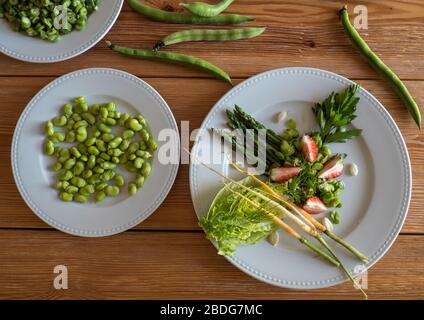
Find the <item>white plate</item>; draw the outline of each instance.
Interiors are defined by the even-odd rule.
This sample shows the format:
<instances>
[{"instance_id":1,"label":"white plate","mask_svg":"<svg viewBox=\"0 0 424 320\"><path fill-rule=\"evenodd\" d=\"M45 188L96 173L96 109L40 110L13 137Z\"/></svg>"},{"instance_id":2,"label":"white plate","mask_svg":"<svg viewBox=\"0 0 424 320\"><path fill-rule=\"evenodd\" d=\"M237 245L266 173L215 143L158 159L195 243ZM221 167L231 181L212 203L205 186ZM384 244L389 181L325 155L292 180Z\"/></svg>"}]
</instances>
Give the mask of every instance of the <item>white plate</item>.
<instances>
[{"instance_id":1,"label":"white plate","mask_svg":"<svg viewBox=\"0 0 424 320\"><path fill-rule=\"evenodd\" d=\"M341 209L341 223L335 227L335 232L343 237L371 258L364 268L369 268L381 258L395 240L401 228L407 214L411 193L411 168L406 146L398 128L389 114L377 100L365 89L359 91L360 101L357 112L358 117L353 122L353 126L364 129L362 136L343 144L331 145L332 152L343 152L349 154L346 163L356 163L360 169L357 177L343 176L346 186L341 196L344 205ZM310 131L316 124L311 108L317 102L321 102L333 91L338 92L353 82L341 76L322 70L307 68L286 68L274 70L257 75L236 86L217 103L204 120L201 128L226 128L225 110L238 104L267 126L280 132L284 129L283 125L275 124L274 117L277 112L289 111L289 118L295 119L301 132ZM297 242L280 233L280 242L275 249L266 240L255 245L239 247L233 257L228 258L230 262L246 273L260 280L278 286L301 289L308 289L332 286L345 281L345 276L336 268L330 266L319 257L312 254ZM190 164L190 184L193 203L199 218L204 215L218 190L222 187L221 178L198 164ZM352 273L358 274L365 269L343 248L330 242ZM206 139L199 139L192 150L197 157L211 149L211 143ZM232 177L241 177L224 165L215 165L218 170L228 171ZM212 145L219 144L219 140L214 140Z\"/></svg>"},{"instance_id":2,"label":"white plate","mask_svg":"<svg viewBox=\"0 0 424 320\"><path fill-rule=\"evenodd\" d=\"M83 53L98 43L112 27L118 17L124 0L101 0L97 11L92 14L88 19L86 28L81 31L75 31L63 36L60 42L56 43L52 43L38 38L33 38L21 33L12 31L8 23L5 19L0 19L0 51L13 58L24 61L38 63L50 63L62 61L75 57Z\"/></svg>"},{"instance_id":3,"label":"white plate","mask_svg":"<svg viewBox=\"0 0 424 320\"><path fill-rule=\"evenodd\" d=\"M46 156L42 151L42 146L45 136L43 128L45 121L59 114L63 105L78 96L86 96L87 103L115 102L119 110L131 114L143 114L148 121L152 135L156 138L162 129L171 129L175 131L175 136L171 142L179 152L179 139L177 125L170 109L159 93L144 81L128 73L112 69L102 68L92 68L73 72L56 79L45 87L32 99L24 110L17 124L13 138L11 154L14 178L22 197L30 208L45 222L58 229L74 235L95 237L115 234L126 230L141 222L154 212L163 201L172 187L178 168L178 164L160 164L156 151L154 155L152 174L146 179L144 187L134 196L130 197L126 191L117 197L106 198L103 202L86 204L66 203L58 199L57 191L51 187L57 180L54 173L48 168L54 161L53 157ZM166 142L158 141L159 148Z\"/></svg>"}]
</instances>

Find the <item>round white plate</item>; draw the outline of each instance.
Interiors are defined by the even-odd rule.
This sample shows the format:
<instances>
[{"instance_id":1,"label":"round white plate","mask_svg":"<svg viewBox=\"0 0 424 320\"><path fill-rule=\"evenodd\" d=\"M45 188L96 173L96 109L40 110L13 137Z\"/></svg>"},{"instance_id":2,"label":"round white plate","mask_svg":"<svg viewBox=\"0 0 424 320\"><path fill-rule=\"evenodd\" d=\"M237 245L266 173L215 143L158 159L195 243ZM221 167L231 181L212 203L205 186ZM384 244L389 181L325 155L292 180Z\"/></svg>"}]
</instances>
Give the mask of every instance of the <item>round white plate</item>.
<instances>
[{"instance_id":1,"label":"round white plate","mask_svg":"<svg viewBox=\"0 0 424 320\"><path fill-rule=\"evenodd\" d=\"M360 101L357 112L358 117L353 122L353 126L364 129L362 136L342 144L335 144L331 146L332 151L347 153L346 163L356 163L360 169L357 177L343 176L346 187L342 194L341 223L335 227L335 232L344 238L370 257L370 261L364 266L347 251L330 240L330 244L354 275L361 273L379 260L395 240L401 228L407 214L411 193L411 168L406 146L399 130L390 115L376 99L362 88L359 92ZM201 128L226 128L225 110L238 104L260 121L270 128L280 132L284 129L284 125L275 123L275 113L288 110L289 118L295 119L301 132L310 131L316 124L311 108L317 102L321 102L333 91L338 92L353 82L336 74L321 70L309 68L284 68L263 73L248 79L231 90L214 106L204 121ZM345 281L345 277L340 271L306 249L299 243L280 232L280 241L277 247L273 247L265 240L255 245L239 247L233 257L228 257L229 261L246 273L260 280L278 286L301 289L321 288L338 284ZM213 198L222 185L222 178L198 164L190 164L190 186L194 206L199 218L206 214ZM221 143L217 140L198 139L192 152L199 157L209 151L213 154L221 151L220 148L210 148ZM213 166L235 178L242 178L224 164Z\"/></svg>"},{"instance_id":2,"label":"round white plate","mask_svg":"<svg viewBox=\"0 0 424 320\"><path fill-rule=\"evenodd\" d=\"M173 130L174 135L165 141L158 141L159 148L165 144L172 144L175 148L175 152L179 154L179 137L177 125L170 109L159 93L144 81L128 73L112 69L102 68L92 68L73 72L56 79L45 87L32 99L24 110L17 124L13 138L11 156L14 177L21 195L29 207L43 220L50 225L60 230L74 235L95 237L115 234L126 230L137 225L153 213L164 200L173 185L178 169L178 164L161 164L158 159L158 150L154 154L152 174L146 179L144 187L134 196L129 196L126 189L117 197L108 197L103 202L82 204L59 201L57 190L51 187L57 180L56 175L48 168L54 161L53 157L46 156L42 151L42 145L45 138L44 127L45 122L60 113L63 105L75 97L84 96L89 104L111 101L117 103L118 110L134 115L143 114L149 123L152 135L157 138L161 130Z\"/></svg>"},{"instance_id":3,"label":"round white plate","mask_svg":"<svg viewBox=\"0 0 424 320\"><path fill-rule=\"evenodd\" d=\"M37 38L33 38L21 33L12 31L8 23L5 19L0 19L0 52L19 60L36 63L50 63L62 61L75 57L83 53L98 43L112 27L119 15L123 4L123 0L101 0L97 11L92 14L88 19L86 28L81 31L74 31L62 37L61 41L57 43L53 43Z\"/></svg>"}]
</instances>

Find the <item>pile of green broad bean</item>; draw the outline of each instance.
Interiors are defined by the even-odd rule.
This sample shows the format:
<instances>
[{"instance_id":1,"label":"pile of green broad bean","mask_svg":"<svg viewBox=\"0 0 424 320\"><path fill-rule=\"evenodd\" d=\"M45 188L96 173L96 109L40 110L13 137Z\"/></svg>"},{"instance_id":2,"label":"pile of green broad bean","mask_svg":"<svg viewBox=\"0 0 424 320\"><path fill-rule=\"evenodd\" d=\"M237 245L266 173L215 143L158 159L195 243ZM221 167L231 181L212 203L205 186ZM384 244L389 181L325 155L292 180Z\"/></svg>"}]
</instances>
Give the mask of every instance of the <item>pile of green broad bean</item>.
<instances>
[{"instance_id":1,"label":"pile of green broad bean","mask_svg":"<svg viewBox=\"0 0 424 320\"><path fill-rule=\"evenodd\" d=\"M49 121L45 125L46 138L43 147L46 154L58 159L50 168L57 173L58 181L54 186L60 193L59 198L64 201L73 201L84 203L92 199L96 202L102 201L106 196L118 196L126 183L123 175L114 170L123 165L127 170L135 175L134 180L128 183L128 193L132 195L136 194L138 189L143 187L145 179L150 175L152 169L151 164L153 153L157 148L156 142L149 132L148 123L141 114L133 117L126 113L120 113L114 103L94 104L90 106L86 103L84 97L74 98L74 104L64 104L63 113ZM111 130L116 125L124 128L123 133L114 135ZM62 147L67 144L71 144L71 147Z\"/></svg>"},{"instance_id":2,"label":"pile of green broad bean","mask_svg":"<svg viewBox=\"0 0 424 320\"><path fill-rule=\"evenodd\" d=\"M9 23L14 31L23 32L29 36L36 37L53 42L59 42L62 35L69 33L74 30L83 30L91 13L97 10L99 0L0 0L0 18L5 18ZM66 15L64 11L66 7ZM56 27L60 24L60 28Z\"/></svg>"}]
</instances>

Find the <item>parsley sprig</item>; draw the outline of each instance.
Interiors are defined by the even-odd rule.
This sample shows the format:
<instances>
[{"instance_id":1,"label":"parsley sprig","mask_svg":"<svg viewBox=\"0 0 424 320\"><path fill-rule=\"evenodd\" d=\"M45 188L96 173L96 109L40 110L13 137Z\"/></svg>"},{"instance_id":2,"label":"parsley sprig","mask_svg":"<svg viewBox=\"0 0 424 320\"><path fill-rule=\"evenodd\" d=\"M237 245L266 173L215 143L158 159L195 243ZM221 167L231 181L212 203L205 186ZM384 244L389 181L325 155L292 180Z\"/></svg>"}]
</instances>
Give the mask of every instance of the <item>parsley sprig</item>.
<instances>
[{"instance_id":1,"label":"parsley sprig","mask_svg":"<svg viewBox=\"0 0 424 320\"><path fill-rule=\"evenodd\" d=\"M362 131L361 129L346 129L346 126L350 124L356 117L355 113L357 105L359 101L359 97L355 96L360 86L356 85L351 85L340 93L331 93L327 99L322 103L317 103L313 109L320 129L320 133L323 143L333 143L338 142L343 143L352 138L360 135Z\"/></svg>"}]
</instances>

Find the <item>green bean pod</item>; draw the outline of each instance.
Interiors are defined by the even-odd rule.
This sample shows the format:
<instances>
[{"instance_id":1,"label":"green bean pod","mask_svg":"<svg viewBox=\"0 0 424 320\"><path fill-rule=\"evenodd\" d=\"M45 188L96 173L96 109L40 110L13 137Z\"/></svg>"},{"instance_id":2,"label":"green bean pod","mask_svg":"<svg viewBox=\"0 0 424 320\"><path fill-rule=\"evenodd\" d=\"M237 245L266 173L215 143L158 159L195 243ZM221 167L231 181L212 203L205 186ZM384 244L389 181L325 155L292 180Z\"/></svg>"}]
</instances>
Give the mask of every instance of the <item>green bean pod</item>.
<instances>
[{"instance_id":1,"label":"green bean pod","mask_svg":"<svg viewBox=\"0 0 424 320\"><path fill-rule=\"evenodd\" d=\"M201 2L185 3L180 3L180 6L183 7L191 13L197 16L204 17L214 17L218 15L229 7L235 0L223 0L216 4L210 4Z\"/></svg>"},{"instance_id":2,"label":"green bean pod","mask_svg":"<svg viewBox=\"0 0 424 320\"><path fill-rule=\"evenodd\" d=\"M108 47L114 51L127 56L143 59L156 59L168 62L186 65L210 72L217 77L232 85L231 77L224 71L218 67L202 59L195 57L187 55L177 53L169 52L161 52L149 50L141 49L136 49L125 47L117 46L108 41L106 42Z\"/></svg>"},{"instance_id":3,"label":"green bean pod","mask_svg":"<svg viewBox=\"0 0 424 320\"><path fill-rule=\"evenodd\" d=\"M204 41L229 41L247 39L253 38L258 36L264 32L267 28L238 28L229 30L225 29L220 30L208 29L198 29L186 30L172 33L159 42L154 46L154 50L157 50L165 46L166 46L183 42Z\"/></svg>"},{"instance_id":4,"label":"green bean pod","mask_svg":"<svg viewBox=\"0 0 424 320\"><path fill-rule=\"evenodd\" d=\"M129 6L134 10L143 15L147 18L152 20L159 21L167 23L184 24L212 25L237 24L253 21L251 17L234 14L226 14L213 17L202 17L187 13L170 12L151 7L144 4L139 1L141 0L126 0Z\"/></svg>"},{"instance_id":5,"label":"green bean pod","mask_svg":"<svg viewBox=\"0 0 424 320\"><path fill-rule=\"evenodd\" d=\"M412 116L419 128L421 124L421 115L420 110L416 102L409 92L406 86L400 79L370 48L350 22L347 7L346 5L340 11L340 18L346 33L356 47L365 58L369 64L381 74L393 87L403 101L406 107Z\"/></svg>"}]
</instances>

